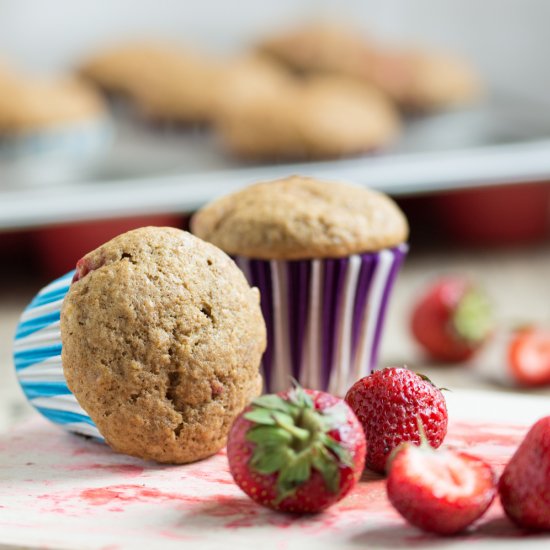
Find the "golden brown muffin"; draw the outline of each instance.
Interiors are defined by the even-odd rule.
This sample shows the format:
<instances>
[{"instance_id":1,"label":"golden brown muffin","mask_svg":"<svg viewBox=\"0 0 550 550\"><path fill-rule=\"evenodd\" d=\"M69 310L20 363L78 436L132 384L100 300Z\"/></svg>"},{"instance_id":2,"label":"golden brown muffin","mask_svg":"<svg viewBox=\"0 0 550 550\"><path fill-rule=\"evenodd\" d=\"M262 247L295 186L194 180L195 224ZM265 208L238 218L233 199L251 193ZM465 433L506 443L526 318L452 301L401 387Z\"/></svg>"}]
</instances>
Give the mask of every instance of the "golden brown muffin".
<instances>
[{"instance_id":1,"label":"golden brown muffin","mask_svg":"<svg viewBox=\"0 0 550 550\"><path fill-rule=\"evenodd\" d=\"M123 45L103 52L87 61L81 69L81 73L107 91L126 95L135 101L141 112L150 118L183 122L202 122L212 119L218 82L219 66L214 60L182 47L167 43L149 43L143 42Z\"/></svg>"},{"instance_id":2,"label":"golden brown muffin","mask_svg":"<svg viewBox=\"0 0 550 550\"><path fill-rule=\"evenodd\" d=\"M12 75L8 78L0 78L0 132L14 132L40 130L62 124L85 121L105 114L105 107L101 96L91 87L85 83L74 78L44 79L25 77Z\"/></svg>"},{"instance_id":3,"label":"golden brown muffin","mask_svg":"<svg viewBox=\"0 0 550 550\"><path fill-rule=\"evenodd\" d=\"M353 28L342 24L323 22L317 22L270 36L258 44L257 48L260 52L273 57L296 71L308 73L313 71L328 72L358 76L368 69L374 50L373 45L368 42L360 32Z\"/></svg>"},{"instance_id":4,"label":"golden brown muffin","mask_svg":"<svg viewBox=\"0 0 550 550\"><path fill-rule=\"evenodd\" d=\"M402 243L408 238L408 226L405 216L394 202L382 193L342 183L321 181L305 177L293 176L284 179L256 184L214 201L197 212L192 218L191 227L194 234L218 246L229 254L260 259L282 259L286 260L339 257L359 253L376 251Z\"/></svg>"},{"instance_id":5,"label":"golden brown muffin","mask_svg":"<svg viewBox=\"0 0 550 550\"><path fill-rule=\"evenodd\" d=\"M181 55L165 59L157 64L155 71L151 71L137 83L133 91L132 96L141 112L146 116L153 119L187 123L200 122L210 122L214 116L217 96L219 92L219 68L214 61L190 55Z\"/></svg>"},{"instance_id":6,"label":"golden brown muffin","mask_svg":"<svg viewBox=\"0 0 550 550\"><path fill-rule=\"evenodd\" d=\"M478 77L470 66L461 59L441 53L402 48L387 49L368 40L356 29L340 25L320 23L289 31L267 39L258 46L259 50L274 57L299 72L327 72L345 75L357 80L371 83L387 94L405 110L428 110L453 106L468 103L479 97L481 88Z\"/></svg>"},{"instance_id":7,"label":"golden brown muffin","mask_svg":"<svg viewBox=\"0 0 550 550\"><path fill-rule=\"evenodd\" d=\"M296 79L283 72L278 68L256 62L261 65L247 75L244 70L225 80L223 97L219 100L217 127L223 142L228 150L239 157L264 160L333 158L361 153L386 146L396 138L399 127L398 115L389 101L375 89L344 78L325 76L304 79Z\"/></svg>"},{"instance_id":8,"label":"golden brown muffin","mask_svg":"<svg viewBox=\"0 0 550 550\"><path fill-rule=\"evenodd\" d=\"M412 50L381 50L376 53L373 60L371 81L383 90L404 109L414 111L426 111L453 107L473 102L481 95L481 86L479 80L470 65L461 59L447 54L410 49Z\"/></svg>"},{"instance_id":9,"label":"golden brown muffin","mask_svg":"<svg viewBox=\"0 0 550 550\"><path fill-rule=\"evenodd\" d=\"M225 443L229 429L235 417L261 391L260 360L266 344L265 326L260 309L258 289L249 287L244 277L232 260L217 248L180 229L146 227L120 235L87 255L79 263L77 281L73 283L64 301L61 317L62 359L67 384L106 440L117 451L147 459L170 463L186 463L204 458L218 451Z\"/></svg>"},{"instance_id":10,"label":"golden brown muffin","mask_svg":"<svg viewBox=\"0 0 550 550\"><path fill-rule=\"evenodd\" d=\"M222 85L217 96L219 111L218 115L223 116L225 110L231 110L234 103L247 102L269 94L276 96L290 88L294 88L298 82L289 72L284 65L267 56L256 54L251 54L227 60L220 68L220 81Z\"/></svg>"},{"instance_id":11,"label":"golden brown muffin","mask_svg":"<svg viewBox=\"0 0 550 550\"><path fill-rule=\"evenodd\" d=\"M105 49L92 56L83 63L79 70L82 75L106 91L114 93L131 94L136 84L140 82L144 74L154 69L157 64L167 57L174 55L174 51L177 51L176 47L170 44L142 41L123 44Z\"/></svg>"}]
</instances>

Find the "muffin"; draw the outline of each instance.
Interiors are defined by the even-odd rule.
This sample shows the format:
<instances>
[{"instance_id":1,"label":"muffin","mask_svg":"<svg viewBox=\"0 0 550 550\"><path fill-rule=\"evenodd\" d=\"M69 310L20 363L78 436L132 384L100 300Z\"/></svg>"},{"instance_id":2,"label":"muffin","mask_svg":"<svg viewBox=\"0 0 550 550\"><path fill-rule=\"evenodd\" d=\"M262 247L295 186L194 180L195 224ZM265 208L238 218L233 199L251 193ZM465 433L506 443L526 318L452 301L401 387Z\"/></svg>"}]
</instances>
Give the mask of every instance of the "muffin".
<instances>
[{"instance_id":1,"label":"muffin","mask_svg":"<svg viewBox=\"0 0 550 550\"><path fill-rule=\"evenodd\" d=\"M85 171L94 166L108 150L112 139L112 128L102 98L92 87L74 78L33 78L13 73L0 75L0 173L4 172L5 180L40 182L66 178Z\"/></svg>"},{"instance_id":2,"label":"muffin","mask_svg":"<svg viewBox=\"0 0 550 550\"><path fill-rule=\"evenodd\" d=\"M415 49L403 50L382 49L376 53L373 61L371 82L385 92L405 111L420 112L457 107L471 103L481 96L481 86L477 76L469 64L458 57L445 53Z\"/></svg>"},{"instance_id":3,"label":"muffin","mask_svg":"<svg viewBox=\"0 0 550 550\"><path fill-rule=\"evenodd\" d=\"M151 70L165 57L173 55L175 47L169 44L161 44L152 42L142 41L125 43L102 50L92 55L82 63L78 70L80 75L91 81L101 89L110 94L132 95L133 90L139 83L143 74Z\"/></svg>"},{"instance_id":4,"label":"muffin","mask_svg":"<svg viewBox=\"0 0 550 550\"><path fill-rule=\"evenodd\" d=\"M155 120L189 123L210 121L213 116L220 67L216 61L192 51L171 43L138 42L121 45L101 52L84 63L79 72L109 93L125 95L132 100L137 108L145 117Z\"/></svg>"},{"instance_id":5,"label":"muffin","mask_svg":"<svg viewBox=\"0 0 550 550\"><path fill-rule=\"evenodd\" d=\"M325 72L344 75L355 80L372 84L386 94L404 110L425 111L467 104L479 97L481 88L478 76L469 64L458 57L434 51L403 48L387 48L369 41L357 30L349 26L325 23L317 23L270 37L258 45L258 50L286 64L291 68L302 73Z\"/></svg>"},{"instance_id":6,"label":"muffin","mask_svg":"<svg viewBox=\"0 0 550 550\"><path fill-rule=\"evenodd\" d=\"M316 22L300 27L292 28L267 37L257 45L257 50L263 54L272 57L298 73L327 72L349 75L355 77L367 77L375 47L357 29L344 24L324 22Z\"/></svg>"},{"instance_id":7,"label":"muffin","mask_svg":"<svg viewBox=\"0 0 550 550\"><path fill-rule=\"evenodd\" d=\"M147 227L122 234L87 255L79 261L71 283L71 273L40 292L24 314L16 338L15 363L22 387L33 404L46 416L74 431L104 438L113 449L126 454L167 463L186 463L204 458L218 451L224 444L233 419L261 391L260 360L265 347L265 327L260 308L258 290L250 288L235 263L217 248L181 230Z\"/></svg>"},{"instance_id":8,"label":"muffin","mask_svg":"<svg viewBox=\"0 0 550 550\"><path fill-rule=\"evenodd\" d=\"M391 103L377 90L341 77L327 76L318 76L306 79L296 79L275 65L259 60L245 64L224 79L223 96L219 99L216 126L223 144L229 152L240 158L258 160L290 160L335 158L363 153L384 147L391 143L398 134L399 118Z\"/></svg>"},{"instance_id":9,"label":"muffin","mask_svg":"<svg viewBox=\"0 0 550 550\"><path fill-rule=\"evenodd\" d=\"M263 361L264 381L269 392L287 389L292 376L305 386L343 395L352 383L375 368L386 308L393 283L407 251L408 226L404 215L390 198L378 192L342 183L320 181L310 178L295 176L275 181L259 183L214 201L196 213L191 222L192 232L232 255L251 283L260 289L262 309L268 330L268 345Z\"/></svg>"}]
</instances>

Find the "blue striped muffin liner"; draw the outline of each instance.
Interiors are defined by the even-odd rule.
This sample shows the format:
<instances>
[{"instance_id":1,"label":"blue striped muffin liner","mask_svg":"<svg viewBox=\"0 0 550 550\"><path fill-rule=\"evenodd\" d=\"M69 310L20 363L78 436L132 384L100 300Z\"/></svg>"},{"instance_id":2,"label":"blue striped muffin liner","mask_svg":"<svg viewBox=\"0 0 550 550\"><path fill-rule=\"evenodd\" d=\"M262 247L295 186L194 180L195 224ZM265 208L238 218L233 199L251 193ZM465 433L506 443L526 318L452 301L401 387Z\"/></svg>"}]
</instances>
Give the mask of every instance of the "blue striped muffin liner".
<instances>
[{"instance_id":1,"label":"blue striped muffin liner","mask_svg":"<svg viewBox=\"0 0 550 550\"><path fill-rule=\"evenodd\" d=\"M292 261L273 260L269 261L238 257L234 258L251 285L259 288L261 295L261 306L266 323L268 344L262 363L266 391L282 391L289 387L292 377L305 387L323 390L342 397L351 385L377 367L378 350L382 335L385 314L394 282L408 250L408 246L403 244L394 248L336 259L320 259Z\"/></svg>"},{"instance_id":2,"label":"blue striped muffin liner","mask_svg":"<svg viewBox=\"0 0 550 550\"><path fill-rule=\"evenodd\" d=\"M60 313L64 297L69 289L74 273L74 270L51 283L41 290L22 313L15 334L13 357L18 380L27 398L37 411L51 421L72 432L103 439L90 417L81 407L67 386L63 371L61 355Z\"/></svg>"}]
</instances>

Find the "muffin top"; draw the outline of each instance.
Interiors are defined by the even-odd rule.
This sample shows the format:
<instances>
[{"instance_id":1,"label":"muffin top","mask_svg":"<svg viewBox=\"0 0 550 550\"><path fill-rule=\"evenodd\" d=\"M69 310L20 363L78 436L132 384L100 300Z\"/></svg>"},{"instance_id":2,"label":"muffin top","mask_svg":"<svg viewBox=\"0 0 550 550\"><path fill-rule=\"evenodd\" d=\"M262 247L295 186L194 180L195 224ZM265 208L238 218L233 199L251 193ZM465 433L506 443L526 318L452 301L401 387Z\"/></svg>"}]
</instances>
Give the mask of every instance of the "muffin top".
<instances>
[{"instance_id":1,"label":"muffin top","mask_svg":"<svg viewBox=\"0 0 550 550\"><path fill-rule=\"evenodd\" d=\"M275 35L268 38L258 45L258 49L300 72L327 72L341 74L376 86L405 110L429 110L454 106L468 103L479 98L482 86L476 71L465 61L455 56L433 50L422 50L406 47L397 48L375 43L353 26L324 22L318 22Z\"/></svg>"},{"instance_id":2,"label":"muffin top","mask_svg":"<svg viewBox=\"0 0 550 550\"><path fill-rule=\"evenodd\" d=\"M79 69L81 75L97 84L101 88L112 93L132 93L139 82L151 71L156 71L156 66L160 63L164 64L168 60L178 57L179 53L178 47L170 43L147 41L137 41L124 43L109 47L96 53L85 60Z\"/></svg>"},{"instance_id":3,"label":"muffin top","mask_svg":"<svg viewBox=\"0 0 550 550\"><path fill-rule=\"evenodd\" d=\"M395 109L389 100L371 86L342 77L325 75L300 79L294 78L272 62L257 59L254 63L242 64L240 72L235 71L235 78L228 77L224 82L224 93L218 104L217 128L226 148L239 157L259 159L325 159L357 154L387 146L398 134L399 120Z\"/></svg>"},{"instance_id":4,"label":"muffin top","mask_svg":"<svg viewBox=\"0 0 550 550\"><path fill-rule=\"evenodd\" d=\"M24 77L16 74L9 77L0 78L0 132L12 132L43 129L62 124L84 121L103 115L105 111L105 107L101 97L94 89L85 83L73 78L48 79Z\"/></svg>"},{"instance_id":5,"label":"muffin top","mask_svg":"<svg viewBox=\"0 0 550 550\"><path fill-rule=\"evenodd\" d=\"M382 193L342 183L320 181L312 178L293 176L284 179L268 182L262 182L216 200L203 208L194 215L191 222L192 231L198 236L218 246L229 254L262 259L299 259L341 257L357 253L376 251L399 244L408 238L408 225L404 215L392 199Z\"/></svg>"},{"instance_id":6,"label":"muffin top","mask_svg":"<svg viewBox=\"0 0 550 550\"><path fill-rule=\"evenodd\" d=\"M189 122L209 120L213 116L214 102L220 86L218 79L220 68L217 61L186 46L163 41L144 41L124 43L104 50L89 58L80 68L80 73L106 91L126 95L136 102L138 109L145 115L154 119L165 119Z\"/></svg>"},{"instance_id":7,"label":"muffin top","mask_svg":"<svg viewBox=\"0 0 550 550\"><path fill-rule=\"evenodd\" d=\"M463 105L479 99L482 94L482 85L478 76L472 66L459 57L445 53L433 51L387 49L378 51L372 63L372 81L382 89L405 109L415 111L426 111Z\"/></svg>"},{"instance_id":8,"label":"muffin top","mask_svg":"<svg viewBox=\"0 0 550 550\"><path fill-rule=\"evenodd\" d=\"M106 440L116 451L161 462L182 463L198 460L217 452L225 443L228 431L235 417L261 391L260 360L266 344L265 326L259 304L259 290L250 287L233 261L216 247L178 229L146 227L120 235L87 255L78 262L75 280L64 300L61 315L62 361L67 384Z\"/></svg>"},{"instance_id":9,"label":"muffin top","mask_svg":"<svg viewBox=\"0 0 550 550\"><path fill-rule=\"evenodd\" d=\"M317 21L304 26L293 28L270 36L256 46L258 50L279 60L299 72L319 71L354 72L369 65L372 52L372 45L358 30L346 24L323 21Z\"/></svg>"},{"instance_id":10,"label":"muffin top","mask_svg":"<svg viewBox=\"0 0 550 550\"><path fill-rule=\"evenodd\" d=\"M179 121L184 122L199 122L210 121L214 115L216 98L222 85L218 62L204 55L199 54L190 50L186 51L181 50L158 59L155 64L142 71L140 76L133 84L129 93L140 111L146 116L154 119Z\"/></svg>"}]
</instances>

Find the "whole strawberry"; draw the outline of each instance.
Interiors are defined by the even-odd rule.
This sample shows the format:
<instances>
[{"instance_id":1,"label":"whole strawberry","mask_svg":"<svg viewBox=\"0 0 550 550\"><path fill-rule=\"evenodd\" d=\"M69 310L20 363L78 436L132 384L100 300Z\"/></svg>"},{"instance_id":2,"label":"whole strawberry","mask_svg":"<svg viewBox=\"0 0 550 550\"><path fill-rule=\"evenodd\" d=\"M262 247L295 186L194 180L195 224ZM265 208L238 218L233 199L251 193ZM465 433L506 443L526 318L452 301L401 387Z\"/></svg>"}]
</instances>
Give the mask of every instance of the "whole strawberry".
<instances>
[{"instance_id":1,"label":"whole strawberry","mask_svg":"<svg viewBox=\"0 0 550 550\"><path fill-rule=\"evenodd\" d=\"M409 523L426 531L447 535L455 534L463 530L484 514L496 495L496 478L490 466L481 459L464 453L447 450L434 451L426 442L418 446L406 442L396 450L389 464L389 473L387 483L387 492L390 502Z\"/></svg>"},{"instance_id":2,"label":"whole strawberry","mask_svg":"<svg viewBox=\"0 0 550 550\"><path fill-rule=\"evenodd\" d=\"M414 307L411 322L412 334L428 356L438 361L449 362L460 362L469 359L482 347L492 332L493 322L489 301L483 292L468 280L458 277L448 277L440 280L431 286Z\"/></svg>"},{"instance_id":3,"label":"whole strawberry","mask_svg":"<svg viewBox=\"0 0 550 550\"><path fill-rule=\"evenodd\" d=\"M507 516L519 526L523 528L535 530L550 530L550 415L539 420L533 425L507 465L499 481L499 492L501 501Z\"/></svg>"},{"instance_id":4,"label":"whole strawberry","mask_svg":"<svg viewBox=\"0 0 550 550\"><path fill-rule=\"evenodd\" d=\"M420 434L418 428L418 420L422 421L429 443L435 448L440 446L447 432L447 411L444 396L427 378L405 368L386 368L361 379L350 388L345 399L363 426L367 443L366 465L373 470L384 473L388 456L400 444L404 442L420 443Z\"/></svg>"},{"instance_id":5,"label":"whole strawberry","mask_svg":"<svg viewBox=\"0 0 550 550\"><path fill-rule=\"evenodd\" d=\"M365 440L362 428L354 414L344 401L327 393L295 387L286 393L260 396L236 419L229 434L227 452L231 474L239 487L258 503L273 509L287 512L306 513L319 512L343 498L357 482L363 470L365 455Z\"/></svg>"}]
</instances>

